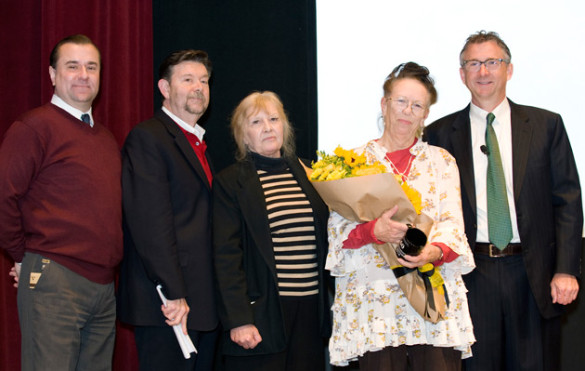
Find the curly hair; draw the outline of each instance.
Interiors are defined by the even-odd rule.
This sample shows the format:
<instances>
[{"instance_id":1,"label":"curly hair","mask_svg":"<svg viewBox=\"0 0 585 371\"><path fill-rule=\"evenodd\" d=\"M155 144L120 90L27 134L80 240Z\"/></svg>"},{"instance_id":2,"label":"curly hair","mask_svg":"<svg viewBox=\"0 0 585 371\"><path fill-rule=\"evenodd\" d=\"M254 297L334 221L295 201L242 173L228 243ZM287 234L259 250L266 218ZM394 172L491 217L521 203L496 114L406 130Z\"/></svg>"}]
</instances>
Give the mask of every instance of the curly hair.
<instances>
[{"instance_id":1,"label":"curly hair","mask_svg":"<svg viewBox=\"0 0 585 371\"><path fill-rule=\"evenodd\" d=\"M388 75L383 84L384 96L386 97L390 95L392 90L393 84L400 79L408 78L416 80L422 83L425 87L430 95L430 104L435 104L438 98L438 94L434 86L434 81L430 76L429 69L414 62L406 62L408 63L403 63L394 68L392 72Z\"/></svg>"},{"instance_id":2,"label":"curly hair","mask_svg":"<svg viewBox=\"0 0 585 371\"><path fill-rule=\"evenodd\" d=\"M434 81L429 72L429 69L414 62L408 62L406 63L402 63L393 69L391 73L386 78L383 85L384 97L389 97L392 91L393 85L399 80L408 78L413 79L423 84L430 96L430 106L436 103L438 98L438 94L434 85ZM423 128L420 128L415 135L418 137L422 137Z\"/></svg>"}]
</instances>

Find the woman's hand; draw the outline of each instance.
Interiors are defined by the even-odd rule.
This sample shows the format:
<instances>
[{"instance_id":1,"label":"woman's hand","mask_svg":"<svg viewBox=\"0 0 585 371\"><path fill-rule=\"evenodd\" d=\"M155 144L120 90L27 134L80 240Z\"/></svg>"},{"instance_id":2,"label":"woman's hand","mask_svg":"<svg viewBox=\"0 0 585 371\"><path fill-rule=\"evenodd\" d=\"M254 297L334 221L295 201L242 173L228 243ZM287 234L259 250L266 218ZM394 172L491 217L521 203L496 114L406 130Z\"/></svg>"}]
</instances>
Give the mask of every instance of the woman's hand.
<instances>
[{"instance_id":1,"label":"woman's hand","mask_svg":"<svg viewBox=\"0 0 585 371\"><path fill-rule=\"evenodd\" d=\"M420 254L416 256L407 255L403 258L398 258L398 262L402 265L408 268L416 268L421 267L426 264L434 262L441 259L443 252L441 248L435 245L431 244L427 244L422 250Z\"/></svg>"},{"instance_id":2,"label":"woman's hand","mask_svg":"<svg viewBox=\"0 0 585 371\"><path fill-rule=\"evenodd\" d=\"M239 345L245 349L252 349L256 347L262 340L258 330L253 324L249 324L237 327L230 330L230 336L231 340Z\"/></svg>"},{"instance_id":3,"label":"woman's hand","mask_svg":"<svg viewBox=\"0 0 585 371\"><path fill-rule=\"evenodd\" d=\"M392 208L384 212L377 220L374 227L374 236L380 241L391 243L399 243L404 236L408 228L406 224L397 222L391 219L398 210L398 206L397 205Z\"/></svg>"}]
</instances>

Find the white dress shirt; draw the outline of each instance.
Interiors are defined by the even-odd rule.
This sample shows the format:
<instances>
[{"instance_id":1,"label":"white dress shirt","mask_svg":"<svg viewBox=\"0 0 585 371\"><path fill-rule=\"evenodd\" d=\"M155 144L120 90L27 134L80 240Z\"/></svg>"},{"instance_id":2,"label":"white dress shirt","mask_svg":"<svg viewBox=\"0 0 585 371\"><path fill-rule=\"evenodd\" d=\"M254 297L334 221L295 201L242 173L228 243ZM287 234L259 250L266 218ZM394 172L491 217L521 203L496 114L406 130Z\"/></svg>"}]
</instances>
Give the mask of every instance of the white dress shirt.
<instances>
[{"instance_id":1,"label":"white dress shirt","mask_svg":"<svg viewBox=\"0 0 585 371\"><path fill-rule=\"evenodd\" d=\"M486 178L488 162L488 157L480 148L485 145L486 117L489 112L485 111L471 103L470 114L473 157L477 212L477 231L476 242L490 242L489 238L487 214L487 185ZM520 242L517 223L513 190L512 141L511 126L511 112L508 100L504 99L502 103L495 108L492 112L495 116L495 120L492 124L497 138L505 177L507 194L513 234L512 243L516 243Z\"/></svg>"},{"instance_id":2,"label":"white dress shirt","mask_svg":"<svg viewBox=\"0 0 585 371\"><path fill-rule=\"evenodd\" d=\"M205 129L204 129L196 123L192 126L185 122L165 107L163 105L162 110L165 113L183 129L188 132L195 135L199 140L199 141L203 141L203 137L205 133Z\"/></svg>"},{"instance_id":3,"label":"white dress shirt","mask_svg":"<svg viewBox=\"0 0 585 371\"><path fill-rule=\"evenodd\" d=\"M88 114L90 117L90 121L89 125L92 127L94 126L94 122L92 114L92 109L91 106L88 112L84 112L76 108L71 106L58 96L54 94L51 99L51 103L60 108L64 110L76 118L81 121L82 114Z\"/></svg>"}]
</instances>

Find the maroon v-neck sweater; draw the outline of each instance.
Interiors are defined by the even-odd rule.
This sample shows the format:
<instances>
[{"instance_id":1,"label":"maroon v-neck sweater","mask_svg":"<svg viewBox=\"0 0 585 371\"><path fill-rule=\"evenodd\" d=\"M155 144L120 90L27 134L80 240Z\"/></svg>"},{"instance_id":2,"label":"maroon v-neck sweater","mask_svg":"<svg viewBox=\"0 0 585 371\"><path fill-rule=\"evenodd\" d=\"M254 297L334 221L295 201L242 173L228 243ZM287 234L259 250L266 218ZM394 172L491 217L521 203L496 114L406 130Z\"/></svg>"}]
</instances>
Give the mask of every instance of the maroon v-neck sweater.
<instances>
[{"instance_id":1,"label":"maroon v-neck sweater","mask_svg":"<svg viewBox=\"0 0 585 371\"><path fill-rule=\"evenodd\" d=\"M96 123L93 128L52 104L46 104L27 113L14 123L6 134L0 150L0 244L17 262L22 260L25 251L41 254L92 281L105 284L113 281L115 268L122 258L121 198L121 158L118 146L113 136L105 127Z\"/></svg>"}]
</instances>

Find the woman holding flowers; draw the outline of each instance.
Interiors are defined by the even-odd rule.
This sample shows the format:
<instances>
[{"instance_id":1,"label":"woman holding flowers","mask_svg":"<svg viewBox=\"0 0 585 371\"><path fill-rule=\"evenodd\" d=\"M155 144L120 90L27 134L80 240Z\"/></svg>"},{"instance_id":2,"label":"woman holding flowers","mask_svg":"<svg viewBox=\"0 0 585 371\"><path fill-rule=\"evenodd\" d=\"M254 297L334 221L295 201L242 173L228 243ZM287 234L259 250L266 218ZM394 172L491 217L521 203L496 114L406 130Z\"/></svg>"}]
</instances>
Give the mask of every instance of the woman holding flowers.
<instances>
[{"instance_id":1,"label":"woman holding flowers","mask_svg":"<svg viewBox=\"0 0 585 371\"><path fill-rule=\"evenodd\" d=\"M272 92L258 92L248 95L235 109L230 125L238 148L237 162L217 175L214 180L214 254L218 291L218 310L224 331L222 342L225 370L291 370L323 370L325 365L325 340L330 334L330 314L324 266L327 249L327 226L328 209L310 183L302 166L294 153L292 128L285 114L280 99Z\"/></svg>"},{"instance_id":2,"label":"woman holding flowers","mask_svg":"<svg viewBox=\"0 0 585 371\"><path fill-rule=\"evenodd\" d=\"M366 223L351 222L332 210L329 222L329 251L326 266L336 278L336 290L332 310L334 318L333 331L329 346L332 365L345 365L352 360L359 359L360 370L460 370L461 358L470 356L470 347L474 341L465 288L461 275L468 273L474 268L474 261L464 231L461 207L458 169L454 159L447 151L427 144L420 139L429 108L437 99L437 93L427 68L409 61L396 67L384 82L381 105L384 128L382 137L367 143L354 151L365 154L367 163L381 162L397 179L413 203L420 204L421 211L432 219L433 225L428 234L428 241L418 256L398 257L398 264L408 268L420 268L431 263L443 278L448 306L442 319L435 323L425 320L413 308L401 288L391 268L378 252L376 246L383 243L398 244L404 237L409 226L392 219L398 210L397 206L391 207L376 219Z\"/></svg>"}]
</instances>

